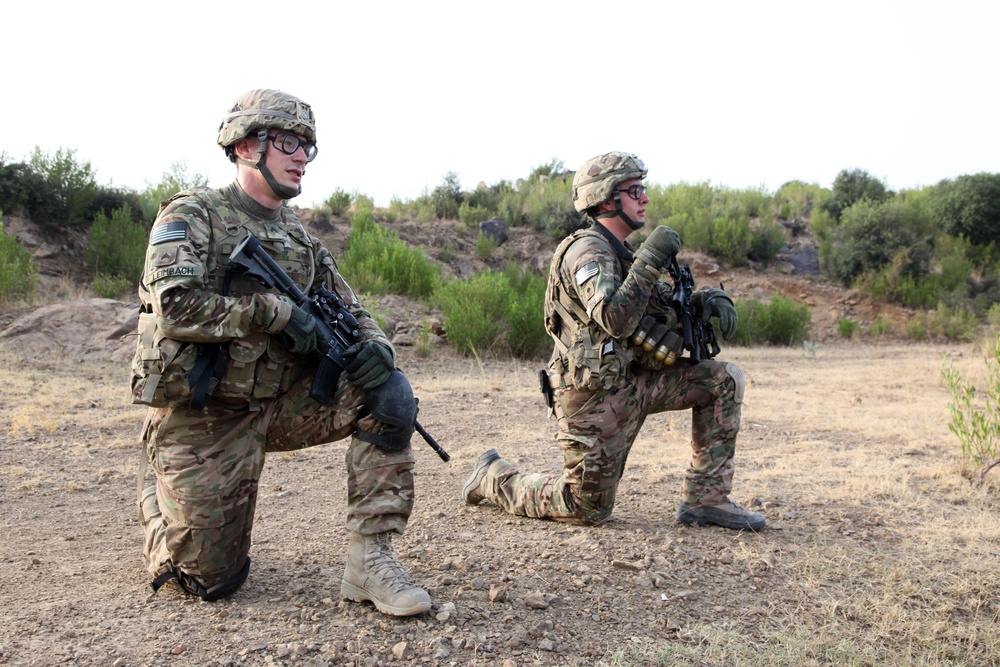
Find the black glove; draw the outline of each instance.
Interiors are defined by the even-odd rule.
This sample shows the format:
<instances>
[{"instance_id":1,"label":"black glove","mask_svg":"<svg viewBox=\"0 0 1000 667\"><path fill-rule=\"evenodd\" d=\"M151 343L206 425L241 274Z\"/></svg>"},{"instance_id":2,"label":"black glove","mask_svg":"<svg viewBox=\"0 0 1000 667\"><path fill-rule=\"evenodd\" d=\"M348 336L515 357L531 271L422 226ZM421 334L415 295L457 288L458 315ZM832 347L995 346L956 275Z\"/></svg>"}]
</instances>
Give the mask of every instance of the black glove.
<instances>
[{"instance_id":1,"label":"black glove","mask_svg":"<svg viewBox=\"0 0 1000 667\"><path fill-rule=\"evenodd\" d=\"M707 323L713 315L719 318L720 328L724 339L728 340L735 334L738 323L738 317L733 301L723 289L712 288L699 291L692 295L692 300L700 310L702 322Z\"/></svg>"},{"instance_id":2,"label":"black glove","mask_svg":"<svg viewBox=\"0 0 1000 667\"><path fill-rule=\"evenodd\" d=\"M681 247L679 235L674 230L662 225L655 228L635 252L635 257L657 270L661 270L668 263L670 259L678 253Z\"/></svg>"},{"instance_id":3,"label":"black glove","mask_svg":"<svg viewBox=\"0 0 1000 667\"><path fill-rule=\"evenodd\" d=\"M320 330L313 315L293 304L290 319L286 326L280 333L284 345L294 354L298 356L306 356L316 351L321 339Z\"/></svg>"},{"instance_id":4,"label":"black glove","mask_svg":"<svg viewBox=\"0 0 1000 667\"><path fill-rule=\"evenodd\" d=\"M366 390L372 389L379 386L385 382L395 368L391 353L384 345L374 341L365 341L354 344L344 352L342 356L347 363L346 371L348 380Z\"/></svg>"}]
</instances>

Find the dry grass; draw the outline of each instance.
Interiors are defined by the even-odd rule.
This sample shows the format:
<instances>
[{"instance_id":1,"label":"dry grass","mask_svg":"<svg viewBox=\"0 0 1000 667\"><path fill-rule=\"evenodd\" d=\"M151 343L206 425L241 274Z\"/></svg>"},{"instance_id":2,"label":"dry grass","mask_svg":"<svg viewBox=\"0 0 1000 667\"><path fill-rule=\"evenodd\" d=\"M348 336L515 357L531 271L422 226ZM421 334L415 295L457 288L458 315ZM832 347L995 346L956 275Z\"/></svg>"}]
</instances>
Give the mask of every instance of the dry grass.
<instances>
[{"instance_id":1,"label":"dry grass","mask_svg":"<svg viewBox=\"0 0 1000 667\"><path fill-rule=\"evenodd\" d=\"M948 429L948 393L940 372L945 357L972 381L982 372L982 356L970 346L871 346L843 343L823 346L811 355L800 349L726 349L724 356L740 364L749 380L738 451L734 500L763 509L773 529L749 537L696 531L694 539L712 543L728 560L741 574L727 581L707 581L698 566L668 560L668 567L691 569L691 586L702 591L709 611L678 628L673 642L642 640L610 648L605 665L992 665L1000 661L1000 505L996 473L981 488L970 484L960 458L960 445ZM130 452L116 461L95 460L88 445L97 439L121 449L134 446L143 409L127 403L124 371L119 365L28 363L8 351L0 353L0 369L5 379L0 401L0 459L0 486L27 491L93 484L112 478L127 489L133 471ZM534 364L493 360L458 360L445 352L425 360L403 359L421 403L421 421L461 463L470 461L489 444L532 470L558 469L560 455L552 437L556 426L540 411ZM642 526L643 511L670 512L688 456L689 414L677 413L650 416L630 456L619 509L627 524ZM439 489L450 500L466 471L434 464L421 467L422 489ZM87 465L87 476L64 481L55 470L75 464ZM515 531L517 526L482 508L475 519ZM665 524L666 544L681 545L689 534ZM29 460L4 453L22 447L33 449ZM716 602L704 591L724 591ZM431 457L418 442L419 458Z\"/></svg>"},{"instance_id":2,"label":"dry grass","mask_svg":"<svg viewBox=\"0 0 1000 667\"><path fill-rule=\"evenodd\" d=\"M945 358L971 380L983 374L983 359L969 348L933 346L869 347L846 343L822 347L814 357L792 349L735 349L725 355L742 366L749 379L734 494L740 501L762 503L774 528L786 528L783 539L747 542L733 557L747 569L781 570L784 584L761 615L759 643L715 625L696 628L711 650L622 651L619 664L814 665L988 665L1000 660L1000 504L996 476L985 486L975 488L964 474L958 440L948 431L948 392L940 373ZM653 469L677 465L681 455L656 444L661 435L686 428L672 415L651 417L632 457Z\"/></svg>"}]
</instances>

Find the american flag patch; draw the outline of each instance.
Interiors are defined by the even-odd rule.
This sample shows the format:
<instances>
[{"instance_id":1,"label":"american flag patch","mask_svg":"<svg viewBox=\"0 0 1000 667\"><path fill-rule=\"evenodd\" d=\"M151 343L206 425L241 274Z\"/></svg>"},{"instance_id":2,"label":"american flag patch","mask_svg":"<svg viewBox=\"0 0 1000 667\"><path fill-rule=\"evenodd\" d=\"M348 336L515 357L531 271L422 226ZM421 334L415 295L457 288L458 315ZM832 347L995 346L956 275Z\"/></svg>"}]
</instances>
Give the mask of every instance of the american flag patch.
<instances>
[{"instance_id":1,"label":"american flag patch","mask_svg":"<svg viewBox=\"0 0 1000 667\"><path fill-rule=\"evenodd\" d=\"M150 238L150 245L155 245L167 242L182 240L186 239L187 225L186 221L174 221L160 225L153 229Z\"/></svg>"},{"instance_id":2,"label":"american flag patch","mask_svg":"<svg viewBox=\"0 0 1000 667\"><path fill-rule=\"evenodd\" d=\"M578 285L581 285L599 272L599 265L595 260L587 264L576 271L575 278Z\"/></svg>"}]
</instances>

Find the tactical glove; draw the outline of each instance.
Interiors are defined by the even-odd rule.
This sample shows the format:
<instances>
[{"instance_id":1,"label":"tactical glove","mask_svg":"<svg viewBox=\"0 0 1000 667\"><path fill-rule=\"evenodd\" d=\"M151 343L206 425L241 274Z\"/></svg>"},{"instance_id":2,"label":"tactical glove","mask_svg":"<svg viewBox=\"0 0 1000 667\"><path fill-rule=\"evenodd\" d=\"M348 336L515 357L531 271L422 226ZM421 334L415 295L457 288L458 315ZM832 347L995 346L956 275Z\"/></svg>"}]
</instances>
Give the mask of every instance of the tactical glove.
<instances>
[{"instance_id":1,"label":"tactical glove","mask_svg":"<svg viewBox=\"0 0 1000 667\"><path fill-rule=\"evenodd\" d=\"M298 356L307 356L316 351L322 339L315 317L308 312L293 304L289 321L285 328L281 330L280 335L283 343L292 353Z\"/></svg>"},{"instance_id":2,"label":"tactical glove","mask_svg":"<svg viewBox=\"0 0 1000 667\"><path fill-rule=\"evenodd\" d=\"M735 334L738 322L738 317L733 301L725 291L715 288L696 291L692 296L692 301L701 313L702 322L707 323L713 315L719 318L720 328L724 339L728 340Z\"/></svg>"},{"instance_id":3,"label":"tactical glove","mask_svg":"<svg viewBox=\"0 0 1000 667\"><path fill-rule=\"evenodd\" d=\"M635 258L643 262L658 271L662 271L672 257L679 252L681 245L679 235L673 230L665 226L657 226L635 252Z\"/></svg>"},{"instance_id":4,"label":"tactical glove","mask_svg":"<svg viewBox=\"0 0 1000 667\"><path fill-rule=\"evenodd\" d=\"M363 341L353 345L344 352L342 356L347 363L346 369L347 377L354 384L366 390L372 389L379 386L385 382L395 368L391 353L384 345L374 341Z\"/></svg>"}]
</instances>

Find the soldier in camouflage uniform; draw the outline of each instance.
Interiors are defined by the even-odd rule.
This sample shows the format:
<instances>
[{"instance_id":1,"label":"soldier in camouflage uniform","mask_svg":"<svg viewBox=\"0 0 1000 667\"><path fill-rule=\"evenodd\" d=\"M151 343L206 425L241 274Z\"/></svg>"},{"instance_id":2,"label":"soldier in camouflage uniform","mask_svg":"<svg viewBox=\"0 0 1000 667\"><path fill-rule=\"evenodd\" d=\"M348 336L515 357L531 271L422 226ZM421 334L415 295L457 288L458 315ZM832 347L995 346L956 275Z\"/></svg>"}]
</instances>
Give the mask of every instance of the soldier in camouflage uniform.
<instances>
[{"instance_id":1,"label":"soldier in camouflage uniform","mask_svg":"<svg viewBox=\"0 0 1000 667\"><path fill-rule=\"evenodd\" d=\"M745 385L743 374L735 364L706 360L697 363L677 355L683 344L676 331L677 316L670 304L671 288L659 278L680 247L679 235L665 226L658 226L634 252L624 239L644 225L644 211L649 200L642 182L648 172L637 156L615 151L587 160L576 173L573 185L574 207L592 217L592 226L569 235L554 252L546 294L545 321L556 347L547 369L559 431L557 438L565 456L562 474L521 473L491 448L480 456L461 492L468 505L488 500L515 515L592 525L609 519L630 448L648 414L672 410L692 410L693 458L685 476L676 519L686 524L714 524L733 529L760 530L767 524L763 515L742 508L729 500L734 469L733 460ZM721 288L698 291L691 297L704 321L717 316L725 339L735 333L737 317L732 301ZM644 348L633 344L634 336L648 343Z\"/></svg>"},{"instance_id":2,"label":"soldier in camouflage uniform","mask_svg":"<svg viewBox=\"0 0 1000 667\"><path fill-rule=\"evenodd\" d=\"M370 600L384 613L410 616L430 609L431 600L394 556L390 535L403 533L414 502L413 457L408 440L414 428L401 429L375 419L365 405L390 384L393 404L380 410L416 414L411 389L394 366L395 350L340 274L329 251L305 230L285 201L300 194L302 174L317 154L315 119L309 104L276 90L253 90L240 97L221 122L217 141L237 168L236 181L220 189L199 188L181 192L162 204L150 236L140 294L139 340L132 368L133 401L151 406L142 433L146 457L157 482L140 493L139 512L145 535L144 557L155 590L172 579L186 592L211 601L234 593L248 577L253 516L266 452L294 450L353 436L346 455L348 496L347 524L350 539L341 595L355 601ZM250 232L306 295L317 285L333 291L359 321L359 341L344 353L347 364L328 407L310 398L311 381L324 343L313 315L272 289L228 270L230 253Z\"/></svg>"}]
</instances>

